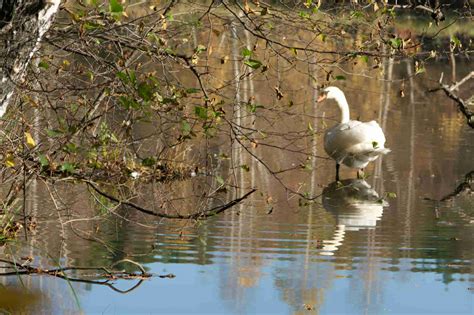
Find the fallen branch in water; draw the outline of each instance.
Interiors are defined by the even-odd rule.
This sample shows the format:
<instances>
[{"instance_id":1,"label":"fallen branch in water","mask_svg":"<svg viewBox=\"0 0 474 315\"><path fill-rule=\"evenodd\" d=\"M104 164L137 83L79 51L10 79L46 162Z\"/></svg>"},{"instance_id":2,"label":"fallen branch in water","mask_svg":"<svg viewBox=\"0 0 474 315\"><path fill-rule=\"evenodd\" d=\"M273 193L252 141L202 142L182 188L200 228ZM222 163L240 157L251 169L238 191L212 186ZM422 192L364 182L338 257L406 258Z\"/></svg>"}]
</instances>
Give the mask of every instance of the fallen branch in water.
<instances>
[{"instance_id":1,"label":"fallen branch in water","mask_svg":"<svg viewBox=\"0 0 474 315\"><path fill-rule=\"evenodd\" d=\"M474 191L472 187L472 183L474 182L474 170L465 175L464 180L464 181L459 184L454 191L446 195L440 199L439 200L435 199L427 198L423 198L426 200L439 202L443 202L448 201L456 197L465 192L466 192L470 193Z\"/></svg>"},{"instance_id":2,"label":"fallen branch in water","mask_svg":"<svg viewBox=\"0 0 474 315\"><path fill-rule=\"evenodd\" d=\"M468 192L472 192L473 190L471 186L472 183L474 179L474 171L472 171L467 174L466 174L463 182L459 184L453 192L447 195L440 199L441 202L447 201L452 199L457 196L466 191Z\"/></svg>"},{"instance_id":3,"label":"fallen branch in water","mask_svg":"<svg viewBox=\"0 0 474 315\"><path fill-rule=\"evenodd\" d=\"M28 260L23 263L0 258L0 262L6 264L6 266L0 266L0 269L13 269L13 271L9 272L0 273L0 276L30 275L34 274L39 275L47 275L63 279L72 282L77 282L102 285L108 286L115 291L121 293L128 293L136 288L146 279L147 279L153 276L145 271L142 265L134 261L128 259L124 259L116 262L107 268L105 267L63 267L51 269L43 269L39 267L35 267L28 265L30 261ZM140 280L133 286L126 290L122 290L115 287L111 282L111 281L120 279L125 280ZM137 266L141 273L132 273L121 270L113 270L114 267L121 263L128 263ZM71 277L66 274L67 271L96 271L93 274L84 276L84 278L75 278ZM161 278L173 278L175 275L157 275ZM100 280L86 279L86 277L98 278L102 278L106 280Z\"/></svg>"},{"instance_id":4,"label":"fallen branch in water","mask_svg":"<svg viewBox=\"0 0 474 315\"><path fill-rule=\"evenodd\" d=\"M255 188L246 193L242 196L227 203L223 205L214 207L200 212L187 215L176 214L172 214L161 212L156 212L152 210L142 207L134 203L127 201L121 200L103 191L96 186L96 184L90 181L84 181L87 185L100 195L114 202L118 203L122 205L128 206L146 214L158 217L170 219L203 219L211 217L216 215L236 205L245 199L256 191Z\"/></svg>"},{"instance_id":5,"label":"fallen branch in water","mask_svg":"<svg viewBox=\"0 0 474 315\"><path fill-rule=\"evenodd\" d=\"M439 90L443 90L447 96L456 102L458 108L461 112L467 119L467 124L472 128L474 128L474 113L469 110L465 101L452 92L469 80L474 77L474 71L472 71L458 82L450 86L443 83L443 72L441 75L439 82L439 88L432 89L430 92L438 91Z\"/></svg>"}]
</instances>

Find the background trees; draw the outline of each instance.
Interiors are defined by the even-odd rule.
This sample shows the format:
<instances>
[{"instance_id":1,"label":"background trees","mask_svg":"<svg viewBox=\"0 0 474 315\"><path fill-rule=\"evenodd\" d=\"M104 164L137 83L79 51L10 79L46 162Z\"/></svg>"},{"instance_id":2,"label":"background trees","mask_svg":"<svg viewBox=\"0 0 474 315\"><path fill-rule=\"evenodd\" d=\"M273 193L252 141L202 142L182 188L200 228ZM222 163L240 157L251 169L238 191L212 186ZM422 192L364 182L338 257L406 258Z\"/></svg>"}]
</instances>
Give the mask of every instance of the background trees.
<instances>
[{"instance_id":1,"label":"background trees","mask_svg":"<svg viewBox=\"0 0 474 315\"><path fill-rule=\"evenodd\" d=\"M307 1L295 4L272 5L261 2L218 2L194 3L171 1L163 6L127 3L112 0L108 2L94 1L63 3L58 13L59 2L4 1L0 28L5 43L2 53L2 114L12 104L2 123L3 168L0 175L5 187L5 207L9 207L30 180L40 178L46 182L63 179L88 183L94 192L117 203L140 194L135 182L161 182L205 175L210 189L205 195L211 201L201 208L213 208L215 200L237 198L251 189L235 173L253 170L270 173L292 194L311 199L311 194L291 187L279 174L288 170L305 168L308 159L321 159L308 144L325 126L301 118L302 128L269 133L267 127L283 123L289 117L299 117L303 114L314 115L303 105L310 104L318 86L346 80L348 75L361 75L386 79L386 62L410 57L413 75L423 75L426 59L471 53L473 45L460 35L443 36L444 32L470 16L469 2L417 1L352 1L343 8L329 1ZM281 166L264 155L278 150L290 150L299 156L290 164ZM215 194L226 187L244 189L242 193L233 193L223 198ZM301 91L301 80L311 80L314 91ZM414 11L418 18L403 21L405 11ZM422 27L406 26L410 23L421 23ZM54 16L55 23L44 36ZM164 198L159 202L163 205L170 201Z\"/></svg>"}]
</instances>

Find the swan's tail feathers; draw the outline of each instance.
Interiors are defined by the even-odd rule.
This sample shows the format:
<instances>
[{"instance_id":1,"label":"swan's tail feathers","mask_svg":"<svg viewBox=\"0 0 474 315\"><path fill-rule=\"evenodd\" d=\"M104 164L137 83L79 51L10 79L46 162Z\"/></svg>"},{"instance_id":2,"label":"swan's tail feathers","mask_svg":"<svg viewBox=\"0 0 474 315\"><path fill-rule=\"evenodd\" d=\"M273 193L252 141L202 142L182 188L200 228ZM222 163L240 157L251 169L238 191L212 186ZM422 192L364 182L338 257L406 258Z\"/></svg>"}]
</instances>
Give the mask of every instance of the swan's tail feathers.
<instances>
[{"instance_id":1,"label":"swan's tail feathers","mask_svg":"<svg viewBox=\"0 0 474 315\"><path fill-rule=\"evenodd\" d=\"M375 157L375 158L383 154L387 154L387 153L391 152L391 150L387 148L374 148L376 149L372 149L365 152L364 155L368 156L369 157Z\"/></svg>"},{"instance_id":2,"label":"swan's tail feathers","mask_svg":"<svg viewBox=\"0 0 474 315\"><path fill-rule=\"evenodd\" d=\"M387 154L392 151L390 150L392 149L387 148L383 148L376 150L379 154Z\"/></svg>"}]
</instances>

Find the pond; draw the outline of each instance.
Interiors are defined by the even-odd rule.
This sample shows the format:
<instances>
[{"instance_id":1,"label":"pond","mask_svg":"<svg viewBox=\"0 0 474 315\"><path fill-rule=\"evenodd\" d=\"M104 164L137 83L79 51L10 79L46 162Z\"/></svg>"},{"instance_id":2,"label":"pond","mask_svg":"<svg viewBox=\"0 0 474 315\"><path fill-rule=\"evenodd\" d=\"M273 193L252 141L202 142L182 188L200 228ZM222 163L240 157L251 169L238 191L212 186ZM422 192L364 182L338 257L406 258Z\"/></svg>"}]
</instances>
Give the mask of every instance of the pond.
<instances>
[{"instance_id":1,"label":"pond","mask_svg":"<svg viewBox=\"0 0 474 315\"><path fill-rule=\"evenodd\" d=\"M283 70L275 77L243 80L240 86L225 91L227 96L238 101L253 96L257 103L264 104L265 120L258 113L235 113L241 126L268 134L243 147L227 136L213 138L205 151L203 142L196 140L181 154L203 168L205 163L211 163L210 171L199 171L189 179L160 184L159 189L150 189L151 183L139 184L142 204L151 205L164 194L182 209L213 205L238 197L253 188L258 190L237 205L216 216L201 221L158 220L125 207L99 211L85 185L59 182L53 189L39 180L30 184L27 208L35 222L34 231L2 246L2 257L20 262L32 260L32 264L41 268L111 266L118 262L129 271L136 271L135 266L122 261L128 259L141 264L152 277L144 279L116 279L113 286L68 280L87 275L88 271L74 270L64 278L43 274L2 276L2 286L24 288L41 296L30 308L32 313L83 313L92 314L168 313L285 314L292 313L327 314L474 313L474 196L468 191L455 192L462 183L471 184L474 168L474 130L469 128L453 103L441 92L428 93L443 72L461 78L473 69L470 61L464 58L456 59L456 72L448 59L433 59L424 65L425 75L414 75L414 59L393 60L387 58L381 61L381 77L365 71L365 65L346 65L338 70L346 77L337 84L345 92L351 108L351 118L366 121L376 119L384 130L391 152L368 166L365 179L357 179L355 170L341 168L341 183L335 182L335 162L327 158L322 147L323 131L333 124L338 114L331 102L315 105L316 87L308 74L312 68ZM230 177L239 189L218 191L214 201L203 198L201 192L211 190ZM152 126L144 124L133 132L146 135ZM286 92L281 99L275 96L275 86ZM281 111L282 102L289 110Z\"/></svg>"},{"instance_id":2,"label":"pond","mask_svg":"<svg viewBox=\"0 0 474 315\"><path fill-rule=\"evenodd\" d=\"M352 185L342 189L334 184L334 161L317 160L311 169L285 179L288 185L296 187L306 181L315 195L323 194L313 202L307 204L295 197L287 198L281 184L262 169L257 169L257 174L242 171L243 180L261 188L262 193L255 194L233 209L208 220L196 223L184 222L141 220L144 225L108 217L88 223L83 231L79 217L76 224L66 224L67 211L57 213L46 196L50 193L38 182L38 194L29 203L34 209L38 221L37 232L26 241L21 239L3 248L3 253L21 257L30 256L43 266L102 266L126 258L139 262L151 273L158 275L174 274L173 278L152 277L127 294L119 293L106 286L71 282L48 276L13 276L1 279L4 285L14 283L44 294L43 311L51 310L56 313L75 313L80 309L87 313L296 313L304 312L325 313L473 313L473 196L461 194L443 201L436 201L453 192L473 168L474 135L443 95L438 93L427 94L425 81L416 79L406 85L405 98L399 97L399 86L387 87L385 99L378 90L357 91L357 87L346 88L354 115L362 109L358 107L364 99L384 108L383 123L390 152L367 170L371 176L364 180L352 179ZM88 201L77 195L60 201L70 205L77 213L88 214ZM198 176L192 180L178 183L179 189L194 190L204 176ZM448 67L443 62L427 65L427 71L438 73ZM284 163L295 159L295 153L284 151L276 158ZM405 75L406 63L402 62L393 68L395 78ZM341 175L345 179L355 178L354 171L343 169ZM125 290L134 285L123 279L116 285ZM385 197L383 204L367 195ZM316 108L322 115L326 109Z\"/></svg>"}]
</instances>

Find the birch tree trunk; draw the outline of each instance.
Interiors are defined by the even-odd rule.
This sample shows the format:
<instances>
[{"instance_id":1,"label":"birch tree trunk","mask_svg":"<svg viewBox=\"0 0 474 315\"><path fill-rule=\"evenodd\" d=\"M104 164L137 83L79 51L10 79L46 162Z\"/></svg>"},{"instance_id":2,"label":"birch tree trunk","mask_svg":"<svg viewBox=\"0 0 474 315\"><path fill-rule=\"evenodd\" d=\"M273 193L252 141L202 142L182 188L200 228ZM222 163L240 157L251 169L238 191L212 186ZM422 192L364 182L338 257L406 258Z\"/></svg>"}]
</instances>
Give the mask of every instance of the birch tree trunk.
<instances>
[{"instance_id":1,"label":"birch tree trunk","mask_svg":"<svg viewBox=\"0 0 474 315\"><path fill-rule=\"evenodd\" d=\"M54 18L59 9L60 0L0 0L0 75L1 79L0 90L0 118L4 115L6 111L16 87L21 81L26 73L26 69L34 54L38 51L42 38L51 25Z\"/></svg>"}]
</instances>

